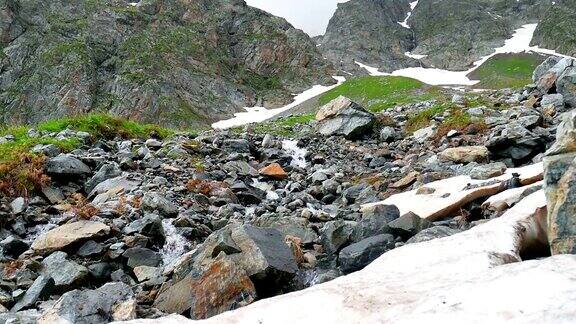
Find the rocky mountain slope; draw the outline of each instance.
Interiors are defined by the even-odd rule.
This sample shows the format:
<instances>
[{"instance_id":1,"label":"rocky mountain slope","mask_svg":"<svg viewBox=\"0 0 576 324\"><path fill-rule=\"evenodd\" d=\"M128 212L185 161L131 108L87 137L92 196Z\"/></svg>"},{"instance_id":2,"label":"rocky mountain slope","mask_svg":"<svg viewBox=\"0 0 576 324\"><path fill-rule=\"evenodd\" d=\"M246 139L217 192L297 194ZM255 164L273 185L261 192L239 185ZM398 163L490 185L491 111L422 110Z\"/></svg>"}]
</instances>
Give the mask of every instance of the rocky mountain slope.
<instances>
[{"instance_id":1,"label":"rocky mountain slope","mask_svg":"<svg viewBox=\"0 0 576 324\"><path fill-rule=\"evenodd\" d=\"M554 49L561 53L572 56L576 56L576 2L567 0L560 0L545 13L541 20L538 28L536 31L533 43L539 45L544 48Z\"/></svg>"},{"instance_id":2,"label":"rocky mountain slope","mask_svg":"<svg viewBox=\"0 0 576 324\"><path fill-rule=\"evenodd\" d=\"M544 30L554 30L544 26L555 24L562 15L566 16L572 12L569 1L553 3L549 0L524 0L520 1L492 0L470 1L448 0L419 0L412 12L407 1L375 1L353 0L339 6L334 18L331 20L324 38L319 39L320 48L335 65L348 72L357 73L359 69L352 64L356 61L390 72L397 69L421 64L425 66L453 70L466 70L474 61L493 52L494 48L500 47L510 37L514 30L524 24L542 21L543 26L536 42L543 46L550 45L569 55L575 48L571 41L560 46L558 39L566 39L560 35L545 34ZM574 30L570 22L566 22L556 33L572 34ZM403 54L409 51L413 54L426 56L418 61ZM401 24L411 12L405 26Z\"/></svg>"},{"instance_id":3,"label":"rocky mountain slope","mask_svg":"<svg viewBox=\"0 0 576 324\"><path fill-rule=\"evenodd\" d=\"M423 253L431 258L441 255L460 263L441 262L443 281L462 267L465 257L480 263L478 270L488 271L493 265L549 256L550 250L542 229L543 186L554 191L551 181L563 172L561 162L551 169L546 183L542 182L544 151L560 156L574 145L569 122L558 128L563 140L552 146L561 113L575 107L574 60L550 58L534 73L536 84L517 91L505 90L476 94L436 88L437 97L399 105L373 113L346 97L337 97L319 110L314 120L293 116L269 123L225 131L209 131L199 134L178 133L100 117L2 130L0 141L0 213L0 306L0 321L97 323L181 314L193 319L207 318L267 298L313 286L361 270L384 253L384 261L412 250L400 266L391 268L380 280L399 280L394 269L417 269L410 264L431 259L415 257L424 242L454 235L452 248L429 254L446 240L434 240ZM571 205L558 197L558 210L552 213L560 231L551 232L558 242L570 242L563 220ZM499 237L490 248L478 243L477 233ZM537 215L523 207L526 202L540 211ZM433 277L422 277L425 282L438 284ZM494 255L493 251L512 253Z\"/></svg>"},{"instance_id":4,"label":"rocky mountain slope","mask_svg":"<svg viewBox=\"0 0 576 324\"><path fill-rule=\"evenodd\" d=\"M122 0L56 1L44 2L21 0L0 0L0 121L6 123L38 122L46 119L97 111L120 115L140 120L181 127L202 124L229 116L243 106L258 104L272 106L290 101L291 95L319 83L332 83L330 67L317 51L313 42L302 32L295 29L284 20L248 6L242 0L194 0L143 0L137 3Z\"/></svg>"}]
</instances>

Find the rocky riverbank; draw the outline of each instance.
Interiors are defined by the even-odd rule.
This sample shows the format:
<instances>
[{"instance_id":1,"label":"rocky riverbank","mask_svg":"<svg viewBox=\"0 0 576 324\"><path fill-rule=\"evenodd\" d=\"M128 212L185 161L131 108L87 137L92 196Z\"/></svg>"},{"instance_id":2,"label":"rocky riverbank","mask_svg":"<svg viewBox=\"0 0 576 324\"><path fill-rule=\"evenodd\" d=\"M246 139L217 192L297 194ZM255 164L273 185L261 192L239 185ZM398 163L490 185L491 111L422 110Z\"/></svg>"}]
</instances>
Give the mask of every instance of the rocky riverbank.
<instances>
[{"instance_id":1,"label":"rocky riverbank","mask_svg":"<svg viewBox=\"0 0 576 324\"><path fill-rule=\"evenodd\" d=\"M20 191L18 195L4 195L0 197L2 277L0 283L1 321L95 323L180 314L199 320L270 297L317 285L364 268L384 253L401 247L463 232L509 212L519 201L542 188L541 160L554 141L561 113L574 107L573 61L549 59L535 73L536 84L519 91L504 90L480 94L454 94L445 107L432 100L409 104L374 114L348 99L341 96L319 110L314 121L290 126L289 131L260 133L255 127L198 134L179 134L165 138L153 135L146 139L117 138L99 139L91 134L70 129L57 133L29 129L28 133L47 138L74 139L82 144L66 154L53 144L38 145L31 150L46 156L40 171L43 176L36 191ZM549 255L546 245L517 252L519 260ZM9 143L15 136L5 135L0 142Z\"/></svg>"}]
</instances>

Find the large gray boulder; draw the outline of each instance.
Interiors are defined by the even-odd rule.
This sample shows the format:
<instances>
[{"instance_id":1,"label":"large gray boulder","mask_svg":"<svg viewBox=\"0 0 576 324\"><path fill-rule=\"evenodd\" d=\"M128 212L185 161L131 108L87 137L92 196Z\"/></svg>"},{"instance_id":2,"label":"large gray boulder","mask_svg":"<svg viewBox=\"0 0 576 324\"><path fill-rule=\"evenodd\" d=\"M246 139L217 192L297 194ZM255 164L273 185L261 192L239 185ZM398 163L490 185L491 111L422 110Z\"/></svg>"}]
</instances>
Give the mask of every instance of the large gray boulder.
<instances>
[{"instance_id":1,"label":"large gray boulder","mask_svg":"<svg viewBox=\"0 0 576 324\"><path fill-rule=\"evenodd\" d=\"M107 323L113 321L133 320L136 316L136 300L131 288L127 285L123 283L109 283L97 289L93 290L74 290L63 294L52 307L45 310L38 320L38 324L61 323L79 323L92 324Z\"/></svg>"},{"instance_id":2,"label":"large gray boulder","mask_svg":"<svg viewBox=\"0 0 576 324\"><path fill-rule=\"evenodd\" d=\"M46 276L54 279L55 287L61 291L80 286L87 279L89 272L87 268L73 261L68 260L68 255L64 252L58 251L53 253L42 261L42 269L41 273Z\"/></svg>"},{"instance_id":3,"label":"large gray boulder","mask_svg":"<svg viewBox=\"0 0 576 324\"><path fill-rule=\"evenodd\" d=\"M363 268L387 251L392 250L395 246L394 236L387 234L383 234L375 236L363 240L357 243L351 244L340 251L338 261L341 269L344 273L348 273L359 270Z\"/></svg>"},{"instance_id":4,"label":"large gray boulder","mask_svg":"<svg viewBox=\"0 0 576 324\"><path fill-rule=\"evenodd\" d=\"M181 314L189 310L191 318L204 318L248 304L258 297L262 298L274 295L282 291L298 271L296 260L285 240L284 235L274 228L261 228L250 225L231 224L210 235L202 245L193 253L184 257L175 267L172 282L157 295L154 306L162 311Z\"/></svg>"},{"instance_id":5,"label":"large gray boulder","mask_svg":"<svg viewBox=\"0 0 576 324\"><path fill-rule=\"evenodd\" d=\"M91 169L85 164L81 161L73 156L69 155L60 155L48 160L45 167L47 173L52 176L57 177L67 177L82 176L91 173Z\"/></svg>"},{"instance_id":6,"label":"large gray boulder","mask_svg":"<svg viewBox=\"0 0 576 324\"><path fill-rule=\"evenodd\" d=\"M327 136L338 135L342 135L349 139L355 139L362 136L365 132L370 130L376 120L375 116L356 103L345 97L341 96L321 107L316 116L318 122L317 129L320 134Z\"/></svg>"}]
</instances>

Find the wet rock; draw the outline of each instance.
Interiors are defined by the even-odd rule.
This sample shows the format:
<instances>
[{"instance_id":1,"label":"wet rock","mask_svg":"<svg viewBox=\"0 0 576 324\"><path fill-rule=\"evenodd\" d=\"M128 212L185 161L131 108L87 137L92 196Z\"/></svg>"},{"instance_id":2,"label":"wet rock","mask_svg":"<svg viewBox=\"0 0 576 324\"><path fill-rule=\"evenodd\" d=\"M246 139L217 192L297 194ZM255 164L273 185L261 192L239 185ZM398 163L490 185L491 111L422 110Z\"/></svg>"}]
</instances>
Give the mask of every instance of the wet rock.
<instances>
[{"instance_id":1,"label":"wet rock","mask_svg":"<svg viewBox=\"0 0 576 324\"><path fill-rule=\"evenodd\" d=\"M18 197L11 202L10 205L11 208L13 213L17 215L25 211L27 207L27 203L25 199L22 197Z\"/></svg>"},{"instance_id":2,"label":"wet rock","mask_svg":"<svg viewBox=\"0 0 576 324\"><path fill-rule=\"evenodd\" d=\"M54 305L42 313L41 317L37 320L39 324L60 323L105 323L113 321L133 320L136 316L136 302L131 288L127 285L123 283L109 283L97 289L91 290L73 290L62 295Z\"/></svg>"},{"instance_id":3,"label":"wet rock","mask_svg":"<svg viewBox=\"0 0 576 324\"><path fill-rule=\"evenodd\" d=\"M89 272L87 268L73 261L68 260L68 255L64 252L59 251L53 253L42 261L42 275L53 278L55 284L55 288L61 291L66 290L73 287L77 287L84 283L87 278Z\"/></svg>"},{"instance_id":4,"label":"wet rock","mask_svg":"<svg viewBox=\"0 0 576 324\"><path fill-rule=\"evenodd\" d=\"M405 241L417 234L424 229L428 228L432 226L431 222L425 219L420 218L419 216L411 212L408 213L389 223L388 224L392 234L402 237Z\"/></svg>"},{"instance_id":5,"label":"wet rock","mask_svg":"<svg viewBox=\"0 0 576 324\"><path fill-rule=\"evenodd\" d=\"M76 254L82 257L90 257L99 255L103 253L104 249L104 245L100 243L90 240L83 244L78 250Z\"/></svg>"},{"instance_id":6,"label":"wet rock","mask_svg":"<svg viewBox=\"0 0 576 324\"><path fill-rule=\"evenodd\" d=\"M173 203L158 193L154 192L149 192L144 195L142 200L142 204L141 208L146 211L153 212L158 212L161 216L168 217L174 217L178 215L178 207Z\"/></svg>"},{"instance_id":7,"label":"wet rock","mask_svg":"<svg viewBox=\"0 0 576 324\"><path fill-rule=\"evenodd\" d=\"M250 144L248 140L242 139L228 139L224 141L222 145L222 149L229 152L240 153L246 153L246 154L250 153Z\"/></svg>"},{"instance_id":8,"label":"wet rock","mask_svg":"<svg viewBox=\"0 0 576 324\"><path fill-rule=\"evenodd\" d=\"M100 222L88 221L80 221L60 226L49 231L36 239L31 246L36 253L42 254L46 254L54 251L63 249L69 246L83 241L108 235L110 232L110 227Z\"/></svg>"},{"instance_id":9,"label":"wet rock","mask_svg":"<svg viewBox=\"0 0 576 324\"><path fill-rule=\"evenodd\" d=\"M288 175L281 166L277 163L273 163L259 170L259 174L263 176L278 180L282 180L288 177Z\"/></svg>"},{"instance_id":10,"label":"wet rock","mask_svg":"<svg viewBox=\"0 0 576 324\"><path fill-rule=\"evenodd\" d=\"M469 174L472 179L484 180L499 176L504 174L507 168L505 164L501 162L489 163L491 164L480 165L473 168L472 169Z\"/></svg>"},{"instance_id":11,"label":"wet rock","mask_svg":"<svg viewBox=\"0 0 576 324\"><path fill-rule=\"evenodd\" d=\"M122 174L122 172L117 164L113 163L107 163L102 166L94 175L93 177L88 180L85 184L85 191L89 193L98 185L106 180L118 177Z\"/></svg>"},{"instance_id":12,"label":"wet rock","mask_svg":"<svg viewBox=\"0 0 576 324\"><path fill-rule=\"evenodd\" d=\"M483 146L464 146L460 147L449 148L441 152L439 155L440 158L447 161L451 161L457 163L462 163L479 162L487 160L488 156L488 149Z\"/></svg>"},{"instance_id":13,"label":"wet rock","mask_svg":"<svg viewBox=\"0 0 576 324\"><path fill-rule=\"evenodd\" d=\"M145 214L145 216L141 218L136 220L124 227L124 233L129 235L132 234L137 233L145 236L151 238L153 242L161 245L165 240L165 234L161 217L155 214Z\"/></svg>"},{"instance_id":14,"label":"wet rock","mask_svg":"<svg viewBox=\"0 0 576 324\"><path fill-rule=\"evenodd\" d=\"M407 244L414 243L418 243L428 241L439 238L450 236L460 232L461 231L445 226L434 226L429 228L424 229L411 238L406 242Z\"/></svg>"},{"instance_id":15,"label":"wet rock","mask_svg":"<svg viewBox=\"0 0 576 324\"><path fill-rule=\"evenodd\" d=\"M60 155L47 161L45 167L48 174L54 177L67 177L82 176L91 173L91 170L88 166L78 159L70 155Z\"/></svg>"},{"instance_id":16,"label":"wet rock","mask_svg":"<svg viewBox=\"0 0 576 324\"><path fill-rule=\"evenodd\" d=\"M389 234L382 234L368 238L367 238L357 243L352 244L342 249L339 254L338 262L341 270L345 273L353 272L363 268L384 253L394 248L395 244L395 241L393 236Z\"/></svg>"},{"instance_id":17,"label":"wet rock","mask_svg":"<svg viewBox=\"0 0 576 324\"><path fill-rule=\"evenodd\" d=\"M326 223L320 232L322 245L326 251L331 254L337 253L340 249L351 243L352 241L353 234L357 225L357 222L349 221L338 220L336 221L331 221Z\"/></svg>"},{"instance_id":18,"label":"wet rock","mask_svg":"<svg viewBox=\"0 0 576 324\"><path fill-rule=\"evenodd\" d=\"M39 276L34 282L28 289L23 297L12 307L11 312L18 312L25 309L33 307L38 300L47 299L50 295L54 287L54 279L48 276Z\"/></svg>"},{"instance_id":19,"label":"wet rock","mask_svg":"<svg viewBox=\"0 0 576 324\"><path fill-rule=\"evenodd\" d=\"M189 312L191 319L203 319L250 304L256 299L256 288L241 266L224 255L213 260L204 271L192 271L181 280L174 283L166 289L160 292L153 305L163 312L181 314Z\"/></svg>"},{"instance_id":20,"label":"wet rock","mask_svg":"<svg viewBox=\"0 0 576 324\"><path fill-rule=\"evenodd\" d=\"M140 266L145 266L156 267L161 264L162 259L160 254L151 250L146 248L134 247L126 250L122 255L126 260L127 267L134 268Z\"/></svg>"},{"instance_id":21,"label":"wet rock","mask_svg":"<svg viewBox=\"0 0 576 324\"><path fill-rule=\"evenodd\" d=\"M13 235L11 235L6 238L0 242L0 246L2 247L4 255L17 259L20 255L29 249L28 244L24 241L18 238Z\"/></svg>"},{"instance_id":22,"label":"wet rock","mask_svg":"<svg viewBox=\"0 0 576 324\"><path fill-rule=\"evenodd\" d=\"M319 133L326 136L338 135L342 135L349 139L353 139L361 137L363 133L371 129L376 119L373 114L365 110L364 108L345 97L341 96L320 108L316 116L318 123L317 128Z\"/></svg>"}]
</instances>

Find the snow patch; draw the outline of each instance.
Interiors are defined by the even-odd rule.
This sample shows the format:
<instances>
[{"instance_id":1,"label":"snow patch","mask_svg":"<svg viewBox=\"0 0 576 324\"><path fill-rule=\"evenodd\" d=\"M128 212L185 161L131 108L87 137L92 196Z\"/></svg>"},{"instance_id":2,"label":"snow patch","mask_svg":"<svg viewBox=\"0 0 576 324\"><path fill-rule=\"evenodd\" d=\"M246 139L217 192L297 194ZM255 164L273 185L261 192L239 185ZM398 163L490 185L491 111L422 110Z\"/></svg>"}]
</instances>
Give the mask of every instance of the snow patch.
<instances>
[{"instance_id":1,"label":"snow patch","mask_svg":"<svg viewBox=\"0 0 576 324\"><path fill-rule=\"evenodd\" d=\"M403 27L408 29L412 28L408 25L408 21L411 16L413 12L413 11L418 4L419 0L417 0L410 3L410 10L407 14L406 18L401 22L397 22Z\"/></svg>"},{"instance_id":2,"label":"snow patch","mask_svg":"<svg viewBox=\"0 0 576 324\"><path fill-rule=\"evenodd\" d=\"M411 58L418 60L420 60L426 57L427 57L427 55L423 55L413 54L410 52L405 52L405 54L404 55Z\"/></svg>"},{"instance_id":3,"label":"snow patch","mask_svg":"<svg viewBox=\"0 0 576 324\"><path fill-rule=\"evenodd\" d=\"M235 117L212 124L212 128L217 129L227 129L244 125L266 121L281 113L289 110L299 105L308 100L313 98L334 88L343 83L346 79L343 77L337 76L333 76L334 79L338 81L337 84L329 86L317 85L295 96L293 102L283 107L275 109L267 109L263 107L245 107L246 112L235 113Z\"/></svg>"},{"instance_id":4,"label":"snow patch","mask_svg":"<svg viewBox=\"0 0 576 324\"><path fill-rule=\"evenodd\" d=\"M499 54L504 54L529 52L572 58L566 55L560 54L553 50L543 49L537 46L530 46L537 24L526 24L516 30L510 39L507 39L502 47L496 48L492 54L488 55L473 63L473 67L465 71L452 71L434 68L414 67L400 69L390 73L381 72L376 68L368 66L359 62L355 63L366 70L371 76L401 76L413 78L431 85L455 85L470 86L478 83L481 81L469 79L468 75L478 68L491 58ZM405 55L411 57L406 52Z\"/></svg>"}]
</instances>

